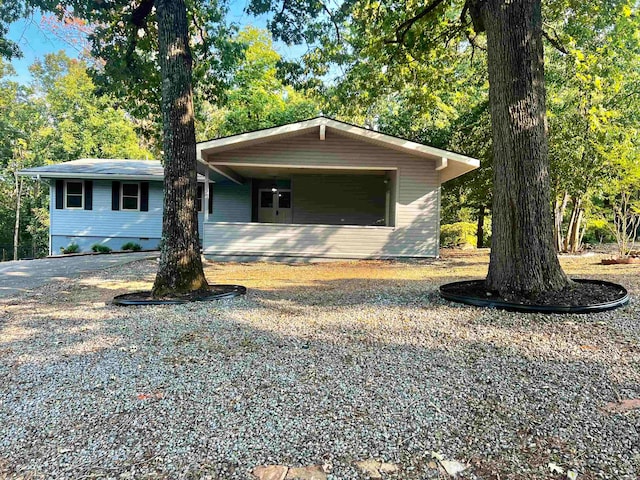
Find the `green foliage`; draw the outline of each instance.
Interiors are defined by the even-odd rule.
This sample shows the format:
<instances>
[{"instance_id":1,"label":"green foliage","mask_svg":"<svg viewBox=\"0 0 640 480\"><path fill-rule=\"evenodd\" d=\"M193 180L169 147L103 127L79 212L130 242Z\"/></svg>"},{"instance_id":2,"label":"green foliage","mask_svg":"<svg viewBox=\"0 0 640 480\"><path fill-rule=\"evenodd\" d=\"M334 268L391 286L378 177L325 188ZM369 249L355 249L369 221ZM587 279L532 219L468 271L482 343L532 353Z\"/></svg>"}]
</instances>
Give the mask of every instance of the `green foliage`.
<instances>
[{"instance_id":1,"label":"green foliage","mask_svg":"<svg viewBox=\"0 0 640 480\"><path fill-rule=\"evenodd\" d=\"M62 254L70 254L79 253L81 250L78 244L74 243L70 243L66 248L61 246L61 250Z\"/></svg>"},{"instance_id":2,"label":"green foliage","mask_svg":"<svg viewBox=\"0 0 640 480\"><path fill-rule=\"evenodd\" d=\"M22 85L7 78L14 70L0 59L0 170L0 244L12 244L17 196L17 183L24 182L21 200L19 246L42 256L48 252L48 187L33 179L16 177L16 172L22 169L84 157L147 158L151 153L141 146L131 119L122 109L115 108L113 98L97 94L83 62L70 59L63 52L47 55L31 67L34 79L32 85Z\"/></svg>"},{"instance_id":3,"label":"green foliage","mask_svg":"<svg viewBox=\"0 0 640 480\"><path fill-rule=\"evenodd\" d=\"M98 253L110 253L112 250L109 246L101 244L93 244L91 248L92 251Z\"/></svg>"},{"instance_id":4,"label":"green foliage","mask_svg":"<svg viewBox=\"0 0 640 480\"><path fill-rule=\"evenodd\" d=\"M469 222L459 222L452 224L447 224L441 225L440 232L440 245L443 247L452 248L460 248L471 247L475 248L477 244L477 239L476 235L477 231L477 225Z\"/></svg>"},{"instance_id":5,"label":"green foliage","mask_svg":"<svg viewBox=\"0 0 640 480\"><path fill-rule=\"evenodd\" d=\"M133 252L141 251L142 249L141 245L137 243L133 242L128 242L124 244L123 244L121 248L121 250L126 251L135 251Z\"/></svg>"},{"instance_id":6,"label":"green foliage","mask_svg":"<svg viewBox=\"0 0 640 480\"><path fill-rule=\"evenodd\" d=\"M230 81L230 88L226 93L224 103L217 107L206 101L197 105L197 130L199 139L208 139L271 127L314 117L319 111L317 104L310 98L284 83L278 76L278 67L281 57L274 49L271 38L268 32L248 26L238 34L234 40L246 48Z\"/></svg>"},{"instance_id":7,"label":"green foliage","mask_svg":"<svg viewBox=\"0 0 640 480\"><path fill-rule=\"evenodd\" d=\"M602 218L592 218L587 221L585 233L583 239L584 243L593 244L610 243L615 241L616 239L611 230L608 221Z\"/></svg>"}]
</instances>

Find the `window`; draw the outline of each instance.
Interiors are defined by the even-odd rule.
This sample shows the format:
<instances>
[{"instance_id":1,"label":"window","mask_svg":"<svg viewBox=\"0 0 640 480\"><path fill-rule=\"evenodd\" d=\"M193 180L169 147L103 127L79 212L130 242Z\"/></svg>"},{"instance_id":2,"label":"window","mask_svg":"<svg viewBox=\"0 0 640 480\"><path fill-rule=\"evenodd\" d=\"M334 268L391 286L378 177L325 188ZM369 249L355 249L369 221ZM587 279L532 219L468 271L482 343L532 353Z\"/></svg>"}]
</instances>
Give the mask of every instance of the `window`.
<instances>
[{"instance_id":1,"label":"window","mask_svg":"<svg viewBox=\"0 0 640 480\"><path fill-rule=\"evenodd\" d=\"M203 201L204 185L200 183L198 183L197 188L197 197L196 201L197 211L199 212L203 212Z\"/></svg>"},{"instance_id":2,"label":"window","mask_svg":"<svg viewBox=\"0 0 640 480\"><path fill-rule=\"evenodd\" d=\"M84 206L83 197L84 199L84 182L80 181L65 181L65 208L70 209L82 209Z\"/></svg>"},{"instance_id":3,"label":"window","mask_svg":"<svg viewBox=\"0 0 640 480\"><path fill-rule=\"evenodd\" d=\"M122 210L139 210L139 205L140 187L139 183L122 183L121 194L121 200Z\"/></svg>"},{"instance_id":4,"label":"window","mask_svg":"<svg viewBox=\"0 0 640 480\"><path fill-rule=\"evenodd\" d=\"M266 190L260 192L260 207L263 208L272 208L273 206L273 192L270 190L266 191Z\"/></svg>"},{"instance_id":5,"label":"window","mask_svg":"<svg viewBox=\"0 0 640 480\"><path fill-rule=\"evenodd\" d=\"M291 208L291 191L279 191L278 196L278 208Z\"/></svg>"}]
</instances>

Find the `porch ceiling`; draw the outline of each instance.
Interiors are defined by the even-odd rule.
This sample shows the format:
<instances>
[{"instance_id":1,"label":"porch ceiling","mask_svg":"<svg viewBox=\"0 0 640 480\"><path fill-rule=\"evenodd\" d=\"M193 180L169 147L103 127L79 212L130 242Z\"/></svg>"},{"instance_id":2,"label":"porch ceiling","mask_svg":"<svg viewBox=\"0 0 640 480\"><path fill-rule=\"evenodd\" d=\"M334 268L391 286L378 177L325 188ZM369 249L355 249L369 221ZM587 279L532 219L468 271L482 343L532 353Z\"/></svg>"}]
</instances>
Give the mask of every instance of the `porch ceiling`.
<instances>
[{"instance_id":1,"label":"porch ceiling","mask_svg":"<svg viewBox=\"0 0 640 480\"><path fill-rule=\"evenodd\" d=\"M245 178L267 179L282 178L288 178L294 175L368 175L385 176L389 170L342 169L330 168L306 168L284 167L267 167L245 166L235 165L232 167L225 165L224 167ZM213 163L211 165L215 168L217 164Z\"/></svg>"}]
</instances>

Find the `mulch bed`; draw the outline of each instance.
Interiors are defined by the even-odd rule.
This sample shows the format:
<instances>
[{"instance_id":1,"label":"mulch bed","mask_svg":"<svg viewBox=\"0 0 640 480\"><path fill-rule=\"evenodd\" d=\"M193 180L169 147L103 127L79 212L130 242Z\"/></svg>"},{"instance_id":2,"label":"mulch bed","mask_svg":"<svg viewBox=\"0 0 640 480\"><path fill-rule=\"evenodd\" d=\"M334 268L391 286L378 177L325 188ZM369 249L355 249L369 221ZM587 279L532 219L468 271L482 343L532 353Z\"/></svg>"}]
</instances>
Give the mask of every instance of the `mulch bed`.
<instances>
[{"instance_id":1,"label":"mulch bed","mask_svg":"<svg viewBox=\"0 0 640 480\"><path fill-rule=\"evenodd\" d=\"M500 295L496 292L488 291L485 287L484 280L451 283L441 287L441 292L446 296L456 296L460 299L448 298L457 301L461 301L466 304L465 299L476 305L485 304L490 307L521 309L518 307L541 307L541 310L556 307L560 310L570 308L592 307L602 305L614 304L610 308L623 305L628 301L628 293L622 286L609 282L593 280L574 279L574 285L559 291L546 293L529 297L517 294Z\"/></svg>"},{"instance_id":2,"label":"mulch bed","mask_svg":"<svg viewBox=\"0 0 640 480\"><path fill-rule=\"evenodd\" d=\"M136 305L168 305L183 304L192 302L209 301L235 297L246 294L246 287L238 285L210 285L208 289L170 296L158 297L153 297L151 291L136 292L119 295L113 298L112 304L125 306Z\"/></svg>"}]
</instances>

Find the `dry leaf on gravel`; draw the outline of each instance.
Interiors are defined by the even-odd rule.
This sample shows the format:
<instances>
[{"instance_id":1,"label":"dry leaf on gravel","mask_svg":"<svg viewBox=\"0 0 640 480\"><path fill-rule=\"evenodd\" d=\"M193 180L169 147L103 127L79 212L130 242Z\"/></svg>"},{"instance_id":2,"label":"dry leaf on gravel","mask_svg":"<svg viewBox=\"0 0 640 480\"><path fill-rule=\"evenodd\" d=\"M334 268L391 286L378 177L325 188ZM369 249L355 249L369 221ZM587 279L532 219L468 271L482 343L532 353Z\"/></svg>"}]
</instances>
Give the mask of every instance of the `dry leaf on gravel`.
<instances>
[{"instance_id":1,"label":"dry leaf on gravel","mask_svg":"<svg viewBox=\"0 0 640 480\"><path fill-rule=\"evenodd\" d=\"M381 473L396 473L398 470L398 466L392 463L383 462L372 459L369 459L361 461L355 463L364 473L368 474L371 479L379 479L383 478Z\"/></svg>"},{"instance_id":2,"label":"dry leaf on gravel","mask_svg":"<svg viewBox=\"0 0 640 480\"><path fill-rule=\"evenodd\" d=\"M288 472L285 478L292 480L326 480L327 476L324 470L321 466L315 465L314 466L295 468L289 468Z\"/></svg>"},{"instance_id":3,"label":"dry leaf on gravel","mask_svg":"<svg viewBox=\"0 0 640 480\"><path fill-rule=\"evenodd\" d=\"M606 412L611 413L625 413L632 410L640 408L640 398L633 399L624 399L619 402L610 402L606 404L603 408Z\"/></svg>"},{"instance_id":4,"label":"dry leaf on gravel","mask_svg":"<svg viewBox=\"0 0 640 480\"><path fill-rule=\"evenodd\" d=\"M283 480L287 477L288 467L280 465L262 465L254 468L252 473L255 478L259 480Z\"/></svg>"}]
</instances>

